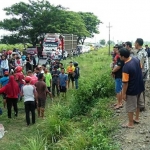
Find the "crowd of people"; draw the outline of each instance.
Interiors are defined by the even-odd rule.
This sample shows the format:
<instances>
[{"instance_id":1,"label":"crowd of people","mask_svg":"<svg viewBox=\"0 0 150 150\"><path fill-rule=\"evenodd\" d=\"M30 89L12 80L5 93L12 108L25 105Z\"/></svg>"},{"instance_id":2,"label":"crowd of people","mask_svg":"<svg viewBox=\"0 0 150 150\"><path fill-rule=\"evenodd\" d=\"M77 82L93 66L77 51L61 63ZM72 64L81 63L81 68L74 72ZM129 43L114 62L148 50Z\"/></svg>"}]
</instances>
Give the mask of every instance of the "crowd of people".
<instances>
[{"instance_id":1,"label":"crowd of people","mask_svg":"<svg viewBox=\"0 0 150 150\"><path fill-rule=\"evenodd\" d=\"M115 80L115 87L117 102L114 106L115 109L119 109L123 107L124 102L125 100L126 111L128 115L128 122L127 124L123 124L122 127L127 128L134 128L134 124L139 124L140 122L139 117L140 111L146 110L145 109L145 83L149 78L149 62L148 58L149 54L149 49L147 44L144 49L143 47L143 43L144 45L143 39L139 38L135 40L135 48L132 47L132 43L128 41L120 45L115 45L114 47L113 54L112 52L113 61L111 65L112 69L112 75ZM134 112L135 114L135 119L134 116Z\"/></svg>"},{"instance_id":2,"label":"crowd of people","mask_svg":"<svg viewBox=\"0 0 150 150\"><path fill-rule=\"evenodd\" d=\"M56 60L52 60L49 65L44 64L40 65L39 63L39 59L36 54L35 56L26 55L16 52L9 51L9 52L1 54L0 65L1 76L0 81L1 88L0 89L0 94L2 94L4 104L4 108L8 108L7 109L8 118L12 118L12 107L14 110L14 116L17 117L18 115L18 102L24 100L27 127L31 124L30 117L30 111L32 115L32 124L36 123L35 122L35 111L37 107L38 117L44 118L44 114L46 103L47 96L49 95L52 101L55 97L65 97L68 87L69 89L72 82L72 88L74 88L74 81L75 83L75 89L78 89L78 80L80 76L80 69L77 62L70 62L66 69L60 61Z\"/></svg>"}]
</instances>

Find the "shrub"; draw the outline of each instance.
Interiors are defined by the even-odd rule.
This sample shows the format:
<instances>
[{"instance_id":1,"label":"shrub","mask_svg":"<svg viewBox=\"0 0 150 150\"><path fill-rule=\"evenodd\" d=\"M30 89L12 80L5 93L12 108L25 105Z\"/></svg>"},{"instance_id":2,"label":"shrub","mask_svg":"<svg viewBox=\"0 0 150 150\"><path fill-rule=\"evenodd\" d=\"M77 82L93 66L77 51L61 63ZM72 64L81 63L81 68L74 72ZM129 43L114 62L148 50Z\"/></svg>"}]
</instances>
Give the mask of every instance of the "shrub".
<instances>
[{"instance_id":1,"label":"shrub","mask_svg":"<svg viewBox=\"0 0 150 150\"><path fill-rule=\"evenodd\" d=\"M72 130L72 126L70 122L69 124L64 118L59 115L63 109L63 108L61 109L62 106L58 105L53 105L51 110L51 107L46 113L46 117L43 121L41 125L38 127L42 129L41 131L44 136L47 137L48 142L51 143L55 143L61 139L63 135L64 136L68 135ZM60 108L59 110L57 109Z\"/></svg>"},{"instance_id":2,"label":"shrub","mask_svg":"<svg viewBox=\"0 0 150 150\"><path fill-rule=\"evenodd\" d=\"M26 141L26 144L24 146L20 147L20 150L44 150L46 146L46 138L40 135L38 131L38 134L34 137L25 137Z\"/></svg>"},{"instance_id":3,"label":"shrub","mask_svg":"<svg viewBox=\"0 0 150 150\"><path fill-rule=\"evenodd\" d=\"M70 108L71 106L74 115L77 115L84 114L89 110L91 106L93 106L96 101L96 99L100 97L101 98L108 97L114 95L114 83L109 74L109 71L108 71L104 74L100 76L95 76L92 74L94 78L91 77L91 80L87 80L87 78L83 80L80 81L80 89L75 91L74 92L74 96L73 103L72 101Z\"/></svg>"}]
</instances>

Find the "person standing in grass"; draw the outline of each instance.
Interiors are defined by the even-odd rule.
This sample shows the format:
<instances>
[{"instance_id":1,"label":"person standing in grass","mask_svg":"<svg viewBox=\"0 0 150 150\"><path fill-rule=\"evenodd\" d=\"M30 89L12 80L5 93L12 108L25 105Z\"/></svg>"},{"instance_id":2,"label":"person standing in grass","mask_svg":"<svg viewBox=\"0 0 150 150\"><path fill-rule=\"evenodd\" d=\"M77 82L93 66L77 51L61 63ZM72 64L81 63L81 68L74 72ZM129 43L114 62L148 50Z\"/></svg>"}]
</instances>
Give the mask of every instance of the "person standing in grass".
<instances>
[{"instance_id":1,"label":"person standing in grass","mask_svg":"<svg viewBox=\"0 0 150 150\"><path fill-rule=\"evenodd\" d=\"M73 75L75 68L73 65L73 62L71 61L69 66L67 67L68 79L68 89L70 85L70 81L72 81L72 88L74 88L74 79Z\"/></svg>"},{"instance_id":2,"label":"person standing in grass","mask_svg":"<svg viewBox=\"0 0 150 150\"><path fill-rule=\"evenodd\" d=\"M45 68L44 73L45 81L48 91L51 93L52 79L52 77L50 73L49 73L47 68ZM52 97L52 93L51 95L51 99L54 99Z\"/></svg>"},{"instance_id":3,"label":"person standing in grass","mask_svg":"<svg viewBox=\"0 0 150 150\"><path fill-rule=\"evenodd\" d=\"M1 66L3 73L3 75L5 71L9 71L9 66L8 61L5 55L2 55Z\"/></svg>"},{"instance_id":4,"label":"person standing in grass","mask_svg":"<svg viewBox=\"0 0 150 150\"><path fill-rule=\"evenodd\" d=\"M16 118L18 114L18 108L17 104L18 100L18 96L20 92L20 89L18 84L15 80L14 76L11 75L9 78L9 80L8 84L0 89L0 93L5 93L6 95L7 108L8 112L8 118L11 118L11 109L13 105L15 113Z\"/></svg>"},{"instance_id":5,"label":"person standing in grass","mask_svg":"<svg viewBox=\"0 0 150 150\"><path fill-rule=\"evenodd\" d=\"M30 113L31 111L32 119L32 124L35 124L35 98L37 103L37 95L36 91L35 86L34 86L30 84L31 78L30 76L26 76L25 79L26 84L22 87L21 94L23 97L24 95L24 103L25 107L26 119L27 126L31 125L30 124Z\"/></svg>"},{"instance_id":6,"label":"person standing in grass","mask_svg":"<svg viewBox=\"0 0 150 150\"><path fill-rule=\"evenodd\" d=\"M3 87L8 84L9 80L9 72L7 71L4 72L4 78L3 76L0 80L0 84L2 88ZM1 94L3 95L3 99L4 109L6 106L6 94L5 93Z\"/></svg>"},{"instance_id":7,"label":"person standing in grass","mask_svg":"<svg viewBox=\"0 0 150 150\"><path fill-rule=\"evenodd\" d=\"M115 52L116 50L116 64L112 71L112 75L114 76L115 80L115 88L117 100L117 103L115 105L115 109L118 109L123 107L122 104L123 106L122 101L122 69L124 65L124 62L120 60L119 55L119 48L121 47L117 46Z\"/></svg>"},{"instance_id":8,"label":"person standing in grass","mask_svg":"<svg viewBox=\"0 0 150 150\"><path fill-rule=\"evenodd\" d=\"M78 67L78 63L76 62L75 61L74 66L75 68L73 76L74 76L75 82L75 86L77 90L78 88L78 80L80 76L80 68Z\"/></svg>"},{"instance_id":9,"label":"person standing in grass","mask_svg":"<svg viewBox=\"0 0 150 150\"><path fill-rule=\"evenodd\" d=\"M51 94L48 90L44 81L44 77L43 73L40 73L38 77L38 82L35 84L36 90L38 94L37 99L38 97L38 117L40 117L44 118L44 114L46 102L46 97L47 93Z\"/></svg>"},{"instance_id":10,"label":"person standing in grass","mask_svg":"<svg viewBox=\"0 0 150 150\"><path fill-rule=\"evenodd\" d=\"M61 93L63 93L63 96L66 96L67 89L68 81L68 76L69 75L65 74L65 69L63 68L61 68L61 73L59 75L58 84L60 92Z\"/></svg>"},{"instance_id":11,"label":"person standing in grass","mask_svg":"<svg viewBox=\"0 0 150 150\"><path fill-rule=\"evenodd\" d=\"M143 107L141 98L138 95L145 90L144 85L142 74L141 65L140 66L140 61L138 58L130 57L130 51L125 48L123 48L119 50L120 58L125 63L123 67L122 79L123 85L123 100L127 101L126 102L126 111L128 114L128 119L129 119L128 123L122 126L123 127L128 128L132 128L134 127L134 123L137 123L137 120L139 123L139 116L140 108ZM134 120L133 116L134 118L134 112L136 112L136 116Z\"/></svg>"},{"instance_id":12,"label":"person standing in grass","mask_svg":"<svg viewBox=\"0 0 150 150\"><path fill-rule=\"evenodd\" d=\"M59 91L58 80L60 72L57 68L57 66L54 66L54 70L52 72L52 94L54 98L55 96L55 88L57 92L57 96L59 96Z\"/></svg>"}]
</instances>

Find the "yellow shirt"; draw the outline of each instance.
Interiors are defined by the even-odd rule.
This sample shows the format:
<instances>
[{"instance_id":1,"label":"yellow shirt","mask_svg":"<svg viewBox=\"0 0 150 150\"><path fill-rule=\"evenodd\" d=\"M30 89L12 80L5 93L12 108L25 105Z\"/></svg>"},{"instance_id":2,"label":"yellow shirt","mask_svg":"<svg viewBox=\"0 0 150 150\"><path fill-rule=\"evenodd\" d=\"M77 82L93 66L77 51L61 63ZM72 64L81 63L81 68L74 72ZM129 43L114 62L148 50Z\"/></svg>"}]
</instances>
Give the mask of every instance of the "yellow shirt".
<instances>
[{"instance_id":1,"label":"yellow shirt","mask_svg":"<svg viewBox=\"0 0 150 150\"><path fill-rule=\"evenodd\" d=\"M72 66L73 67L69 66L68 65L67 70L68 75L69 73L73 73L75 69L75 68L76 67Z\"/></svg>"}]
</instances>

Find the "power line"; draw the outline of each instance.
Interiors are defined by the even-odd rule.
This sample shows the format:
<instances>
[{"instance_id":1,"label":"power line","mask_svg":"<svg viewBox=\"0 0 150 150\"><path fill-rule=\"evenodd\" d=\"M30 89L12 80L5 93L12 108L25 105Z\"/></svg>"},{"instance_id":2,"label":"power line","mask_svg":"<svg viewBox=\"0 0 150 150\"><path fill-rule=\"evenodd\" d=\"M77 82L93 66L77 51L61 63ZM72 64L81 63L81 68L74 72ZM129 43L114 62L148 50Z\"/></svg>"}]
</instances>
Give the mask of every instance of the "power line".
<instances>
[{"instance_id":1,"label":"power line","mask_svg":"<svg viewBox=\"0 0 150 150\"><path fill-rule=\"evenodd\" d=\"M108 54L110 55L110 28L113 26L110 26L110 22L109 21L109 26L106 27L109 28L109 50Z\"/></svg>"}]
</instances>

